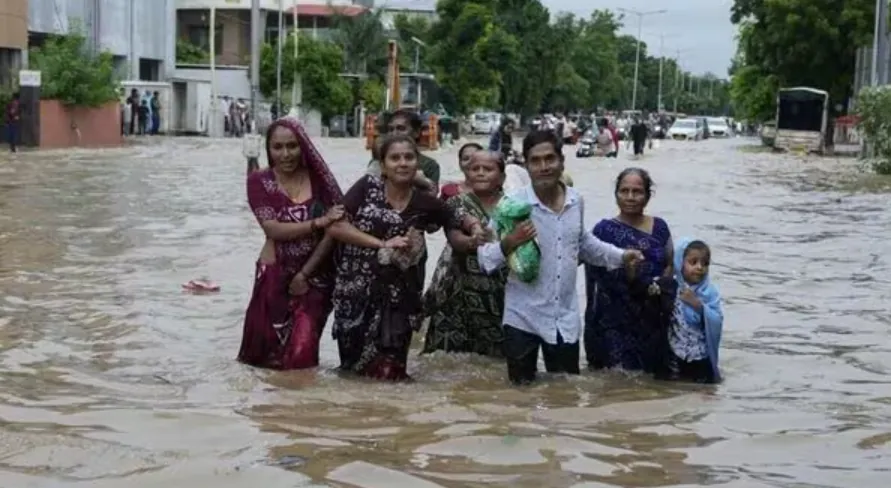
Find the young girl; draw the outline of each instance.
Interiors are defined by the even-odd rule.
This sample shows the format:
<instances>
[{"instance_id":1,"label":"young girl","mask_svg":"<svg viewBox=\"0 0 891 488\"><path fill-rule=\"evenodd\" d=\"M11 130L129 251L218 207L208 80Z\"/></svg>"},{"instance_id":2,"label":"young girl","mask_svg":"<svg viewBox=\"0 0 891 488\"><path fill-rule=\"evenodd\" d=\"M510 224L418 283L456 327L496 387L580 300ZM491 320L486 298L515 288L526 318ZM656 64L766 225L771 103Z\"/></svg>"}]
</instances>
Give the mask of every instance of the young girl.
<instances>
[{"instance_id":1,"label":"young girl","mask_svg":"<svg viewBox=\"0 0 891 488\"><path fill-rule=\"evenodd\" d=\"M675 244L674 257L674 264L678 290L675 315L675 319L669 330L669 347L667 370L663 379L690 381L702 383L717 383L721 381L719 369L719 349L723 324L723 313L720 294L717 288L710 282L709 271L711 251L707 244L701 240L683 239Z\"/></svg>"}]
</instances>

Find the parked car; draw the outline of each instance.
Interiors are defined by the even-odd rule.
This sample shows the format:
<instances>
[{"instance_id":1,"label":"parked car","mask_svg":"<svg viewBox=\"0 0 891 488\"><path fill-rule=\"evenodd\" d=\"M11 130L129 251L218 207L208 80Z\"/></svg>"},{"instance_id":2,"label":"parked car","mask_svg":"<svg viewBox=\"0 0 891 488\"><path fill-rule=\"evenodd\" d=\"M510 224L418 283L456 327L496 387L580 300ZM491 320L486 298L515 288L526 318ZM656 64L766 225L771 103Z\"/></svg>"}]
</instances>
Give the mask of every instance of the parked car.
<instances>
[{"instance_id":1,"label":"parked car","mask_svg":"<svg viewBox=\"0 0 891 488\"><path fill-rule=\"evenodd\" d=\"M471 127L473 134L489 134L497 130L501 120L500 114L491 112L486 112L482 113L476 113L472 116Z\"/></svg>"},{"instance_id":2,"label":"parked car","mask_svg":"<svg viewBox=\"0 0 891 488\"><path fill-rule=\"evenodd\" d=\"M686 118L676 120L669 130L667 134L670 139L677 140L689 140L698 141L704 139L704 124L701 118Z\"/></svg>"},{"instance_id":3,"label":"parked car","mask_svg":"<svg viewBox=\"0 0 891 488\"><path fill-rule=\"evenodd\" d=\"M717 117L712 118L708 118L707 122L711 137L722 138L732 137L733 133L733 130L727 123L725 119Z\"/></svg>"}]
</instances>

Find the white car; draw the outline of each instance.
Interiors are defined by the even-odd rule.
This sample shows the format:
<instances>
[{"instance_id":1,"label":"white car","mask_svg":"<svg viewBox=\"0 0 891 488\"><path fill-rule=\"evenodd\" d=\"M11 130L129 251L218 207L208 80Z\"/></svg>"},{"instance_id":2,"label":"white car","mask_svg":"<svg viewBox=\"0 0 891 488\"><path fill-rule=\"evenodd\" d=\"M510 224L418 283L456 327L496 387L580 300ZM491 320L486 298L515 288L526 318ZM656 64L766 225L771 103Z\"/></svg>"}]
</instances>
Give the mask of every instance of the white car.
<instances>
[{"instance_id":1,"label":"white car","mask_svg":"<svg viewBox=\"0 0 891 488\"><path fill-rule=\"evenodd\" d=\"M717 138L724 138L733 136L733 131L724 118L708 118L707 121L711 136Z\"/></svg>"},{"instance_id":2,"label":"white car","mask_svg":"<svg viewBox=\"0 0 891 488\"><path fill-rule=\"evenodd\" d=\"M501 116L497 113L488 112L484 113L475 113L472 118L471 122L471 126L473 134L490 134L495 131L496 131L501 121Z\"/></svg>"},{"instance_id":3,"label":"white car","mask_svg":"<svg viewBox=\"0 0 891 488\"><path fill-rule=\"evenodd\" d=\"M704 139L704 125L700 119L688 118L676 120L667 133L667 137L674 140L691 140L698 141Z\"/></svg>"}]
</instances>

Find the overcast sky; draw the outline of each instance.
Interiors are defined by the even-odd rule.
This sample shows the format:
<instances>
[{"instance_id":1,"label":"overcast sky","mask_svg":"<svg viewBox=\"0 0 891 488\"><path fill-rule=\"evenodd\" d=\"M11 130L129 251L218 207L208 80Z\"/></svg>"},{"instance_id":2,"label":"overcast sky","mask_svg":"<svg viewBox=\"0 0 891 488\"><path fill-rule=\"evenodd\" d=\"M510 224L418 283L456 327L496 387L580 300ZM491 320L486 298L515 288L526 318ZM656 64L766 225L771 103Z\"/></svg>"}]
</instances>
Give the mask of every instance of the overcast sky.
<instances>
[{"instance_id":1,"label":"overcast sky","mask_svg":"<svg viewBox=\"0 0 891 488\"><path fill-rule=\"evenodd\" d=\"M735 38L736 28L730 22L730 10L733 0L678 0L666 1L644 0L541 0L552 12L565 11L587 16L595 9L616 9L620 7L642 11L649 11L665 9L667 13L644 16L642 37L652 55L659 55L660 34L665 34L665 50L668 56L674 56L679 48L681 63L685 70L700 74L710 71L721 78L726 78L731 59L735 52ZM636 36L638 27L637 16L626 16L624 31Z\"/></svg>"}]
</instances>

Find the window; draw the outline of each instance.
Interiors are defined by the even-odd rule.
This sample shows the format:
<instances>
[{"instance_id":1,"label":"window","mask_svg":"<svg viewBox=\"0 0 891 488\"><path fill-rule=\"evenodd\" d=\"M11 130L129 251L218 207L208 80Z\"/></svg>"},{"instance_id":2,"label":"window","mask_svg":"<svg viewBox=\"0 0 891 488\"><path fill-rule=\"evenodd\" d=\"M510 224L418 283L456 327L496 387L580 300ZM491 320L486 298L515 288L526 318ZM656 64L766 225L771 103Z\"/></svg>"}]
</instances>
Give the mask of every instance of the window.
<instances>
[{"instance_id":1,"label":"window","mask_svg":"<svg viewBox=\"0 0 891 488\"><path fill-rule=\"evenodd\" d=\"M210 33L208 24L204 24L202 25L190 25L187 30L188 38L190 43L207 51L210 51ZM223 49L223 25L217 24L215 31L215 44L214 49L216 54L220 54Z\"/></svg>"}]
</instances>

